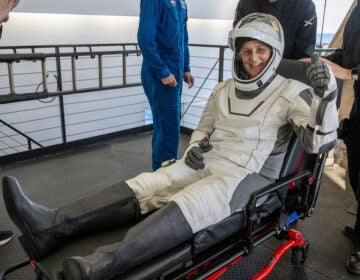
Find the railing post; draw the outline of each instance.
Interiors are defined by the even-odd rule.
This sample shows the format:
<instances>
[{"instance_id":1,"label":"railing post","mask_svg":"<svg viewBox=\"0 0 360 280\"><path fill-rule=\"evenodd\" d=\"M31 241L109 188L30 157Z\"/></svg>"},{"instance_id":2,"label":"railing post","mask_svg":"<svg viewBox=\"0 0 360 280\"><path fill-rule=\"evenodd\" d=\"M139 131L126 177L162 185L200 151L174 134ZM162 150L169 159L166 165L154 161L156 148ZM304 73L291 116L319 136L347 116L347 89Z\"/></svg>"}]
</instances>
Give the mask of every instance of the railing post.
<instances>
[{"instance_id":1,"label":"railing post","mask_svg":"<svg viewBox=\"0 0 360 280\"><path fill-rule=\"evenodd\" d=\"M47 81L46 65L46 61L44 58L42 61L41 59L42 72L42 76L43 88L43 92L46 93L48 92Z\"/></svg>"},{"instance_id":2,"label":"railing post","mask_svg":"<svg viewBox=\"0 0 360 280\"><path fill-rule=\"evenodd\" d=\"M13 73L12 62L8 62L8 68L9 82L10 90L10 94L15 94L14 81Z\"/></svg>"},{"instance_id":3,"label":"railing post","mask_svg":"<svg viewBox=\"0 0 360 280\"><path fill-rule=\"evenodd\" d=\"M71 61L72 75L72 79L73 91L77 91L76 70L76 58L75 56L71 56Z\"/></svg>"},{"instance_id":4,"label":"railing post","mask_svg":"<svg viewBox=\"0 0 360 280\"><path fill-rule=\"evenodd\" d=\"M102 55L98 55L98 74L99 84L99 88L102 88L103 86L103 72L102 67L103 69L102 65L103 67L102 60Z\"/></svg>"},{"instance_id":5,"label":"railing post","mask_svg":"<svg viewBox=\"0 0 360 280\"><path fill-rule=\"evenodd\" d=\"M29 139L27 139L28 146L28 150L32 150L31 140Z\"/></svg>"},{"instance_id":6,"label":"railing post","mask_svg":"<svg viewBox=\"0 0 360 280\"><path fill-rule=\"evenodd\" d=\"M224 64L224 57L225 47L220 47L219 50L219 63L218 82L224 81L223 80Z\"/></svg>"},{"instance_id":7,"label":"railing post","mask_svg":"<svg viewBox=\"0 0 360 280\"><path fill-rule=\"evenodd\" d=\"M126 69L126 54L124 54L122 55L123 69L123 85L126 85L127 81L126 76L127 75L126 72L127 74Z\"/></svg>"},{"instance_id":8,"label":"railing post","mask_svg":"<svg viewBox=\"0 0 360 280\"><path fill-rule=\"evenodd\" d=\"M60 116L61 130L63 144L67 142L66 131L65 116L64 103L63 96L61 95L59 95L59 104ZM59 92L63 91L62 81L61 66L61 61L59 47L55 47L55 51L57 55L56 57L56 61L57 81L57 89Z\"/></svg>"}]
</instances>

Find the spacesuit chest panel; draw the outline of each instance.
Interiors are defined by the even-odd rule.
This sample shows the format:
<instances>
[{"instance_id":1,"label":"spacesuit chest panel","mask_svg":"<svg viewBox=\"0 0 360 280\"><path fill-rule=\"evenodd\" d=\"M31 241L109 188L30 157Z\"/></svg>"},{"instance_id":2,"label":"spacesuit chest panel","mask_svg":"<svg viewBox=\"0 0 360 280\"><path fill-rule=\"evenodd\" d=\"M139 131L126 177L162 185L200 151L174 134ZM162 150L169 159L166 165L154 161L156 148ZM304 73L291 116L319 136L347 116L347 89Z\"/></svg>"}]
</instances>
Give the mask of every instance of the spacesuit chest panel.
<instances>
[{"instance_id":1,"label":"spacesuit chest panel","mask_svg":"<svg viewBox=\"0 0 360 280\"><path fill-rule=\"evenodd\" d=\"M273 86L269 86L263 92L253 99L240 99L236 96L234 83L230 81L225 84L222 91L218 96L214 126L214 130L210 139L213 145L213 149L210 153L219 157L224 158L238 165L253 171L258 172L273 150L275 144L278 140L278 132L280 128L287 124L287 114L289 110L289 102L281 96L287 90L288 82L279 76L274 79Z\"/></svg>"},{"instance_id":2,"label":"spacesuit chest panel","mask_svg":"<svg viewBox=\"0 0 360 280\"><path fill-rule=\"evenodd\" d=\"M261 93L257 95L253 98L248 98L244 99L236 95L235 85L232 85L233 88L229 91L228 96L228 104L229 114L238 115L248 117L254 114L258 110L266 110L266 108L263 108L265 103L271 104L273 100L278 99L279 91L275 90L278 89L285 79L279 76L274 79L272 83L265 88Z\"/></svg>"}]
</instances>

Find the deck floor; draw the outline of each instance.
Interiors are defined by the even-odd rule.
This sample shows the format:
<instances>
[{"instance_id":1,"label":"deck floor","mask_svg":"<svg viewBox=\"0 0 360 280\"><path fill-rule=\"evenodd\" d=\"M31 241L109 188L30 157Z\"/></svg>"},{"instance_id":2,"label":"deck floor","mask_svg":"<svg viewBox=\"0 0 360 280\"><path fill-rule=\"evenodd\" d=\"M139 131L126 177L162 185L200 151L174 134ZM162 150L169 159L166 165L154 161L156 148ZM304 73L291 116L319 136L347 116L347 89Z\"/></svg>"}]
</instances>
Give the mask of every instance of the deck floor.
<instances>
[{"instance_id":1,"label":"deck floor","mask_svg":"<svg viewBox=\"0 0 360 280\"><path fill-rule=\"evenodd\" d=\"M122 180L130 178L144 171L151 171L151 133L141 133L120 138L87 147L83 147L60 154L5 166L0 171L1 176L13 176L17 178L28 196L35 201L46 206L55 207L88 194ZM330 177L324 174L315 214L311 217L298 222L296 226L310 243L308 258L302 270L294 270L290 261L291 253L286 253L268 279L312 279L316 280L329 279L337 280L342 279L359 279L348 274L345 268L345 262L351 252L351 242L342 233L343 226L354 223L355 217L347 211L355 201L351 189L341 190ZM231 268L221 279L225 280L236 279L249 279L269 261L273 251L280 243L274 238L254 249L253 253ZM0 270L27 259L17 239L20 233L8 217L3 203L0 202L0 229L11 229L15 235L14 239L8 244L0 248ZM7 279L26 280L36 279L35 274L28 266L10 274ZM187 144L188 136L182 135L180 149L180 155ZM2 201L2 194L0 194L0 201Z\"/></svg>"}]
</instances>

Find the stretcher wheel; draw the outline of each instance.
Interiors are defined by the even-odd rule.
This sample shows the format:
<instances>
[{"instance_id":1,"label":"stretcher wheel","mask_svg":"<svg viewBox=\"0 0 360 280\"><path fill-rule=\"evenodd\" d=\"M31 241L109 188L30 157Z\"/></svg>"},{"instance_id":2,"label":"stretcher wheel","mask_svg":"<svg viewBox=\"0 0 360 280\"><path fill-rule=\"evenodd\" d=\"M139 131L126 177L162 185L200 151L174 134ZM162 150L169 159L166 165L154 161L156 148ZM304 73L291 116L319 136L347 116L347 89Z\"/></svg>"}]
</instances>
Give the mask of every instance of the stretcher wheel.
<instances>
[{"instance_id":1,"label":"stretcher wheel","mask_svg":"<svg viewBox=\"0 0 360 280\"><path fill-rule=\"evenodd\" d=\"M307 256L308 248L309 248L309 244L306 240L304 245L300 247L293 247L292 250L291 263L297 268L301 268L304 264L306 260Z\"/></svg>"}]
</instances>

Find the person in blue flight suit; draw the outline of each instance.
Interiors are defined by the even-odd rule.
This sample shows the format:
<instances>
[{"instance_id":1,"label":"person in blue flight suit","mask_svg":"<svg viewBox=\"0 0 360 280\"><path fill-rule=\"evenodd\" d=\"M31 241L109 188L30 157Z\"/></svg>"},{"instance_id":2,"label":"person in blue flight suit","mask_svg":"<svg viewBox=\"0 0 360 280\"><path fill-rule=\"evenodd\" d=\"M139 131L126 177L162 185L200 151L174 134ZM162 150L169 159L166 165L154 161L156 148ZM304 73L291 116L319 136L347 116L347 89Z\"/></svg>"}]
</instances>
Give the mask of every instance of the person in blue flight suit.
<instances>
[{"instance_id":1,"label":"person in blue flight suit","mask_svg":"<svg viewBox=\"0 0 360 280\"><path fill-rule=\"evenodd\" d=\"M139 46L143 56L143 60L141 74L141 81L152 111L153 119L152 162L152 166L153 170L158 169L162 163L168 160L177 158L180 130L182 79L191 87L194 85L194 79L190 72L187 24L187 6L185 0L141 0L140 15L140 19L137 37Z\"/></svg>"}]
</instances>

